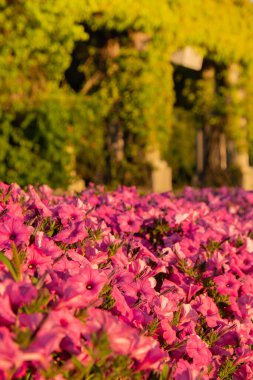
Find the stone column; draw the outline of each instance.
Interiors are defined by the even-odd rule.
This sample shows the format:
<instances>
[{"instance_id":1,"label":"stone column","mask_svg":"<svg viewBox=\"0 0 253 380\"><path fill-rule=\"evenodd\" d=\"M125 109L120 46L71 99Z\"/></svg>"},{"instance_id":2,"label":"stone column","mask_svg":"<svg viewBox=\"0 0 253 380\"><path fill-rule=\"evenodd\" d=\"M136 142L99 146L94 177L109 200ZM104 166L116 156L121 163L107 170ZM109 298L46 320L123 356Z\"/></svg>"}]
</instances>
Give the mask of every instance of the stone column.
<instances>
[{"instance_id":1,"label":"stone column","mask_svg":"<svg viewBox=\"0 0 253 380\"><path fill-rule=\"evenodd\" d=\"M159 150L157 149L153 149L148 152L147 157L148 162L150 163L152 167L151 178L151 191L159 193L164 192L173 190L172 189L172 170L169 166L166 161L161 159Z\"/></svg>"}]
</instances>

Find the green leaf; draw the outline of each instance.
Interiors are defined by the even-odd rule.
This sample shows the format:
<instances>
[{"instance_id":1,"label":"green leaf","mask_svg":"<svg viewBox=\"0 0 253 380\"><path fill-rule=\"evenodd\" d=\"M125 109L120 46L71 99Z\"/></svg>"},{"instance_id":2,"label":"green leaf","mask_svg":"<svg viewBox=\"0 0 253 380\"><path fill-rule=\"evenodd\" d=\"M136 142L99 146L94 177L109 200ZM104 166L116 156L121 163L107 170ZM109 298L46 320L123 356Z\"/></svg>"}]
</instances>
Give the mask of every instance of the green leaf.
<instances>
[{"instance_id":1,"label":"green leaf","mask_svg":"<svg viewBox=\"0 0 253 380\"><path fill-rule=\"evenodd\" d=\"M165 364L163 368L162 373L161 372L159 380L167 380L168 378L169 372L169 368L168 364Z\"/></svg>"},{"instance_id":2,"label":"green leaf","mask_svg":"<svg viewBox=\"0 0 253 380\"><path fill-rule=\"evenodd\" d=\"M39 312L45 312L45 310L51 298L51 296L49 290L46 288L41 288L38 293L38 295L36 299L32 300L30 304L23 307L23 312L28 313L26 314L31 314Z\"/></svg>"},{"instance_id":3,"label":"green leaf","mask_svg":"<svg viewBox=\"0 0 253 380\"><path fill-rule=\"evenodd\" d=\"M0 260L9 270L12 275L14 280L17 281L18 281L18 276L12 263L4 254L2 250L0 253Z\"/></svg>"},{"instance_id":4,"label":"green leaf","mask_svg":"<svg viewBox=\"0 0 253 380\"><path fill-rule=\"evenodd\" d=\"M13 256L12 261L13 267L16 273L17 279L20 280L21 280L22 276L20 255L14 242L11 243L11 244Z\"/></svg>"},{"instance_id":5,"label":"green leaf","mask_svg":"<svg viewBox=\"0 0 253 380\"><path fill-rule=\"evenodd\" d=\"M222 380L231 380L232 378L232 376L236 370L237 370L238 366L234 364L233 359L229 358L230 359L227 359L223 365L221 365L219 372L219 378Z\"/></svg>"}]
</instances>

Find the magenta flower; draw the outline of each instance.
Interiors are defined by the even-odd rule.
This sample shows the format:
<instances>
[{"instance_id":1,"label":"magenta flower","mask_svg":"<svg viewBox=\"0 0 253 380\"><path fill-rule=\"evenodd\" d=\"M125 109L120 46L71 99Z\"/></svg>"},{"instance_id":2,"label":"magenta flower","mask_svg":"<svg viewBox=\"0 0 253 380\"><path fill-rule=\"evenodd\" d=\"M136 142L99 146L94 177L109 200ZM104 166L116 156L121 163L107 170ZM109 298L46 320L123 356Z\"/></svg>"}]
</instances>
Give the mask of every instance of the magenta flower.
<instances>
[{"instance_id":1,"label":"magenta flower","mask_svg":"<svg viewBox=\"0 0 253 380\"><path fill-rule=\"evenodd\" d=\"M70 226L65 228L61 231L54 237L55 241L60 242L67 244L71 244L76 243L83 240L88 237L88 233L86 229L85 224L81 222L76 222L78 223L73 224Z\"/></svg>"},{"instance_id":2,"label":"magenta flower","mask_svg":"<svg viewBox=\"0 0 253 380\"><path fill-rule=\"evenodd\" d=\"M42 250L34 245L32 245L27 249L27 253L24 264L24 270L29 272L32 274L36 271L41 275L48 269L52 266L53 261L51 257L50 256L46 256Z\"/></svg>"},{"instance_id":3,"label":"magenta flower","mask_svg":"<svg viewBox=\"0 0 253 380\"><path fill-rule=\"evenodd\" d=\"M244 294L253 295L253 278L249 275L245 275L243 281L241 288L241 293Z\"/></svg>"},{"instance_id":4,"label":"magenta flower","mask_svg":"<svg viewBox=\"0 0 253 380\"><path fill-rule=\"evenodd\" d=\"M164 338L167 344L172 344L176 339L176 332L171 326L167 319L163 319L162 321L161 319L160 326L161 324L163 338Z\"/></svg>"},{"instance_id":5,"label":"magenta flower","mask_svg":"<svg viewBox=\"0 0 253 380\"><path fill-rule=\"evenodd\" d=\"M150 300L156 295L156 291L154 289L154 282L152 285L152 278L148 279L149 278L143 278L145 279L138 280L131 283L121 284L121 288L127 295L136 299L144 298L145 300L149 299Z\"/></svg>"},{"instance_id":6,"label":"magenta flower","mask_svg":"<svg viewBox=\"0 0 253 380\"><path fill-rule=\"evenodd\" d=\"M159 348L158 344L157 346L156 346L149 350L145 357L145 358L142 363L140 363L136 366L138 370L148 370L152 369L157 371L161 371L163 364L168 357L167 356L166 352Z\"/></svg>"},{"instance_id":7,"label":"magenta flower","mask_svg":"<svg viewBox=\"0 0 253 380\"><path fill-rule=\"evenodd\" d=\"M35 238L35 245L39 248L40 248L44 255L49 256L53 259L54 259L62 255L62 252L60 248L55 244L53 240L52 240L43 233L44 232L38 231Z\"/></svg>"},{"instance_id":8,"label":"magenta flower","mask_svg":"<svg viewBox=\"0 0 253 380\"><path fill-rule=\"evenodd\" d=\"M67 309L62 309L64 310L51 311L47 317L44 314L44 318L40 320L39 324L40 328L36 327L38 331L36 337L33 341L28 350L30 352L36 352L44 356L47 361L47 367L50 363L50 355L52 352L61 350L76 355L81 352L81 343L80 339L83 326L82 322L75 318L71 312ZM24 325L28 326L35 323L38 323L39 318L23 318L21 320Z\"/></svg>"},{"instance_id":9,"label":"magenta flower","mask_svg":"<svg viewBox=\"0 0 253 380\"><path fill-rule=\"evenodd\" d=\"M30 331L33 332L42 324L43 318L43 314L41 313L36 313L30 314L22 313L20 314L19 315L19 324L21 328L29 328Z\"/></svg>"},{"instance_id":10,"label":"magenta flower","mask_svg":"<svg viewBox=\"0 0 253 380\"><path fill-rule=\"evenodd\" d=\"M161 295L158 297L153 298L153 306L155 311L157 315L161 317L166 317L170 322L173 318L173 313L178 310L178 305L177 301L169 296L169 294L165 296Z\"/></svg>"},{"instance_id":11,"label":"magenta flower","mask_svg":"<svg viewBox=\"0 0 253 380\"><path fill-rule=\"evenodd\" d=\"M86 265L85 267L81 269L79 274L75 276L68 278L64 285L63 290L63 297L59 304L62 309L63 306L74 307L86 307L90 304L95 302L97 306L101 301L97 298L100 292L108 280L106 275L91 267L90 265Z\"/></svg>"},{"instance_id":12,"label":"magenta flower","mask_svg":"<svg viewBox=\"0 0 253 380\"><path fill-rule=\"evenodd\" d=\"M135 358L138 362L137 367L138 370L152 369L156 369L156 370L160 368L163 361L167 356L167 353L161 349L159 347L158 343L154 339L147 337L143 336L139 336L136 340L134 344L131 349L131 356Z\"/></svg>"},{"instance_id":13,"label":"magenta flower","mask_svg":"<svg viewBox=\"0 0 253 380\"><path fill-rule=\"evenodd\" d=\"M175 372L174 375L175 380L208 380L209 378L208 374L205 375L203 370L199 370L199 368L194 364L189 364L189 362L183 359L179 359L177 363L177 367Z\"/></svg>"},{"instance_id":14,"label":"magenta flower","mask_svg":"<svg viewBox=\"0 0 253 380\"><path fill-rule=\"evenodd\" d=\"M212 355L206 343L201 340L199 336L195 335L190 335L187 341L186 346L186 351L190 358L192 358L194 363L199 366L205 366L205 367L211 362L212 356Z\"/></svg>"},{"instance_id":15,"label":"magenta flower","mask_svg":"<svg viewBox=\"0 0 253 380\"><path fill-rule=\"evenodd\" d=\"M212 299L206 295L200 295L192 302L192 306L203 315L206 319L207 324L209 327L213 327L217 325L217 322L222 318L220 318L218 309L216 305Z\"/></svg>"},{"instance_id":16,"label":"magenta flower","mask_svg":"<svg viewBox=\"0 0 253 380\"><path fill-rule=\"evenodd\" d=\"M0 380L11 376L15 379L24 378L30 370L34 380L43 380L45 371L58 368L63 375L53 372L53 377L58 380L72 376L79 366L78 361L84 366L88 373L94 364L101 366L100 371L113 376L114 368L109 370L97 358L101 350L107 355L106 366L121 354L129 358L130 370L147 380L155 373L159 378L164 364L168 365L172 380L204 380L219 378L221 366L227 361L237 366L232 376L234 380L253 379L252 351L253 341L253 267L251 257L253 253L253 194L240 190L186 189L184 195L162 194L151 194L140 196L134 188L121 187L113 192L107 192L101 187L90 186L78 197L70 195L54 196L50 188L43 187L38 193L31 187L26 194L15 183L11 186L0 184L0 249L5 251L0 263ZM16 255L12 255L11 242L16 244L21 260L21 266ZM16 271L21 270L22 281L14 281ZM219 295L229 295L229 304L224 298L224 309ZM169 228L157 225L157 220L168 222ZM209 348L205 342L213 335L214 339ZM211 278L214 282L217 292L212 288Z\"/></svg>"},{"instance_id":17,"label":"magenta flower","mask_svg":"<svg viewBox=\"0 0 253 380\"><path fill-rule=\"evenodd\" d=\"M33 186L29 185L28 188L28 193L30 197L29 201L28 202L28 206L32 209L36 209L38 213L44 217L50 217L52 216L52 212L43 201L38 194L34 189Z\"/></svg>"},{"instance_id":18,"label":"magenta flower","mask_svg":"<svg viewBox=\"0 0 253 380\"><path fill-rule=\"evenodd\" d=\"M61 221L64 226L83 221L87 210L84 206L83 202L80 199L77 205L65 203L61 204L59 208L58 209L58 215L61 220Z\"/></svg>"},{"instance_id":19,"label":"magenta flower","mask_svg":"<svg viewBox=\"0 0 253 380\"><path fill-rule=\"evenodd\" d=\"M181 309L180 318L180 323L183 324L191 322L197 322L198 318L198 314L197 313L190 304L183 304Z\"/></svg>"},{"instance_id":20,"label":"magenta flower","mask_svg":"<svg viewBox=\"0 0 253 380\"><path fill-rule=\"evenodd\" d=\"M118 215L117 220L119 224L120 230L124 232L130 233L134 233L138 232L142 224L142 220L137 216L136 215L133 210L130 210Z\"/></svg>"},{"instance_id":21,"label":"magenta flower","mask_svg":"<svg viewBox=\"0 0 253 380\"><path fill-rule=\"evenodd\" d=\"M118 354L125 355L131 355L132 351L132 346L134 338L134 333L135 333L133 329L125 324L120 323L119 320L113 319L115 320L110 320L105 330L108 336L110 345L113 351L117 352Z\"/></svg>"},{"instance_id":22,"label":"magenta flower","mask_svg":"<svg viewBox=\"0 0 253 380\"><path fill-rule=\"evenodd\" d=\"M120 315L124 316L128 316L128 318L132 319L133 317L133 312L131 308L128 304L126 300L126 299L122 293L118 288L119 287L114 286L112 290L112 297L114 298L115 302L114 308Z\"/></svg>"},{"instance_id":23,"label":"magenta flower","mask_svg":"<svg viewBox=\"0 0 253 380\"><path fill-rule=\"evenodd\" d=\"M241 316L243 319L248 317L249 318L253 319L253 296L251 295L247 295L243 294L245 295L240 296L237 304L240 310L241 314Z\"/></svg>"},{"instance_id":24,"label":"magenta flower","mask_svg":"<svg viewBox=\"0 0 253 380\"><path fill-rule=\"evenodd\" d=\"M30 304L37 296L37 289L29 282L21 281L23 282L15 282L11 281L8 285L6 289L6 294L8 294L11 304L13 309L16 310L20 307Z\"/></svg>"},{"instance_id":25,"label":"magenta flower","mask_svg":"<svg viewBox=\"0 0 253 380\"><path fill-rule=\"evenodd\" d=\"M228 295L233 297L237 297L238 295L238 291L240 288L241 284L235 277L232 273L226 273L223 275L217 276L213 279L217 287L218 292L223 295Z\"/></svg>"},{"instance_id":26,"label":"magenta flower","mask_svg":"<svg viewBox=\"0 0 253 380\"><path fill-rule=\"evenodd\" d=\"M14 218L10 216L5 216L0 225L0 250L3 249L10 249L11 247L11 243L13 242L17 246L28 244L33 228L25 225L24 224L23 220L19 218Z\"/></svg>"},{"instance_id":27,"label":"magenta flower","mask_svg":"<svg viewBox=\"0 0 253 380\"><path fill-rule=\"evenodd\" d=\"M10 203L12 204L8 204L5 210L10 217L14 216L15 214L15 218L21 219L21 221L24 217L23 212L23 210L20 204L18 203Z\"/></svg>"},{"instance_id":28,"label":"magenta flower","mask_svg":"<svg viewBox=\"0 0 253 380\"><path fill-rule=\"evenodd\" d=\"M98 335L104 332L107 334L109 343L113 351L119 354L124 355L130 355L132 352L132 347L134 343L137 338L135 329L129 326L115 316L112 316L109 312L102 310L89 308L88 317L86 324L84 328L84 335L88 341L91 339L91 335L95 333Z\"/></svg>"},{"instance_id":29,"label":"magenta flower","mask_svg":"<svg viewBox=\"0 0 253 380\"><path fill-rule=\"evenodd\" d=\"M29 347L29 353L38 353L44 357L46 366L49 367L50 363L51 355L54 351L60 351L60 344L62 340L66 335L66 330L62 327L57 325L55 326L51 326L49 330L46 324L40 328L38 334L37 332L36 338Z\"/></svg>"},{"instance_id":30,"label":"magenta flower","mask_svg":"<svg viewBox=\"0 0 253 380\"><path fill-rule=\"evenodd\" d=\"M15 313L14 315L13 311L11 307L11 304L9 296L6 294L2 296L0 296L0 306L1 304L0 313L0 325L3 325L8 326L14 324L15 324L16 318Z\"/></svg>"}]
</instances>

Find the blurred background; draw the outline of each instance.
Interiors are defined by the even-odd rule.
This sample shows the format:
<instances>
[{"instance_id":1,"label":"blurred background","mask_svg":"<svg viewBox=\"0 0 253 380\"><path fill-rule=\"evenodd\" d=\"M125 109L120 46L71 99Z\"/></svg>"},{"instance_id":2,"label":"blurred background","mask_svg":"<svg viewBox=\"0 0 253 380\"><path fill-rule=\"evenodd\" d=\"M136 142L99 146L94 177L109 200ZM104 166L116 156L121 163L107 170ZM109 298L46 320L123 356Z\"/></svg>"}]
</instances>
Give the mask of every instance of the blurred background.
<instances>
[{"instance_id":1,"label":"blurred background","mask_svg":"<svg viewBox=\"0 0 253 380\"><path fill-rule=\"evenodd\" d=\"M249 0L13 0L0 0L0 180L8 183L16 182L23 186L30 184L47 184L54 188L80 188L91 181L113 187L118 184L135 185L145 190L163 191L172 188L179 189L186 185L201 186L242 186L247 189L253 188L253 5Z\"/></svg>"}]
</instances>

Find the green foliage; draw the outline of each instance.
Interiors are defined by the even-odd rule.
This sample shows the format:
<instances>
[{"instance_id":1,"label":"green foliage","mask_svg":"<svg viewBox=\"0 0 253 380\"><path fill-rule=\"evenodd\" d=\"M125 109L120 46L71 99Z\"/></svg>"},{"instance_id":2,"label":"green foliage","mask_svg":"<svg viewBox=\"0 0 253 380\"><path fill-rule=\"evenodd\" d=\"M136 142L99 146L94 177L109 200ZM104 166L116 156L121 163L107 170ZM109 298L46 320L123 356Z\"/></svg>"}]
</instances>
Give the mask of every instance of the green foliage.
<instances>
[{"instance_id":1,"label":"green foliage","mask_svg":"<svg viewBox=\"0 0 253 380\"><path fill-rule=\"evenodd\" d=\"M10 272L12 276L15 281L19 281L22 280L22 270L21 266L25 258L25 253L21 251L18 251L18 250L14 242L11 242L12 259L7 258L5 255L4 251L0 251L0 260L6 267Z\"/></svg>"},{"instance_id":2,"label":"green foliage","mask_svg":"<svg viewBox=\"0 0 253 380\"><path fill-rule=\"evenodd\" d=\"M252 45L253 41L249 37L251 28L250 21L252 19L253 9L252 4L248 0L240 2L233 0L207 0L204 2L200 0L193 0L189 1L179 0L170 0L169 3L174 11L177 24L177 38L181 46L188 44L202 48L203 52L218 63L226 63L243 61L249 63L252 59Z\"/></svg>"},{"instance_id":3,"label":"green foliage","mask_svg":"<svg viewBox=\"0 0 253 380\"><path fill-rule=\"evenodd\" d=\"M86 364L85 366L74 356L72 356L71 360L75 368L67 375L66 379L74 379L79 380L83 379L102 380L108 379L112 380L116 380L120 378L126 380L130 379L137 380L141 380L141 372L135 372L135 374L131 368L131 360L128 356L113 354L112 353L107 337L105 333L101 333L99 334L94 334L93 339L93 348L92 350L87 347L89 352L92 357L92 364ZM59 373L59 369L61 371L60 361L58 360L52 368L48 371L46 375L48 379L54 378L54 375Z\"/></svg>"},{"instance_id":4,"label":"green foliage","mask_svg":"<svg viewBox=\"0 0 253 380\"><path fill-rule=\"evenodd\" d=\"M43 288L39 290L37 298L31 301L32 302L28 305L24 306L22 311L27 314L31 314L40 312L44 313L46 312L46 308L51 298L49 290L47 288Z\"/></svg>"},{"instance_id":5,"label":"green foliage","mask_svg":"<svg viewBox=\"0 0 253 380\"><path fill-rule=\"evenodd\" d=\"M172 168L173 176L173 184L175 188L180 188L186 183L191 183L192 179L192 176L196 169L196 127L197 123L193 116L191 112L179 107L174 109L171 140L170 147L167 154L169 162Z\"/></svg>"},{"instance_id":6,"label":"green foliage","mask_svg":"<svg viewBox=\"0 0 253 380\"><path fill-rule=\"evenodd\" d=\"M101 306L100 307L101 309L108 310L112 309L114 306L116 301L115 300L112 296L111 294L112 292L112 286L106 284L102 290L101 289L100 296L103 300L103 302Z\"/></svg>"},{"instance_id":7,"label":"green foliage","mask_svg":"<svg viewBox=\"0 0 253 380\"><path fill-rule=\"evenodd\" d=\"M171 325L173 326L177 326L179 324L181 315L181 312L183 305L184 304L180 303L177 311L174 312L172 322L171 320Z\"/></svg>"},{"instance_id":8,"label":"green foliage","mask_svg":"<svg viewBox=\"0 0 253 380\"><path fill-rule=\"evenodd\" d=\"M86 115L91 122L88 131L92 128L92 135L97 138L95 142L91 135L87 136L85 132L84 145L87 141L89 151L78 155L79 168L85 167L84 162L89 162L91 172L95 178L111 184L119 182L127 184L133 183L140 184L147 180L148 165L145 153L148 146L155 136L156 144L163 145L165 151L167 147L173 97L172 90L171 68L168 64L169 52L164 54L167 45L164 32L158 29L158 25L154 22L155 26L150 25L148 33L140 28L139 31L130 29L126 21L132 18L131 9L124 4L123 25L119 16L114 14L116 8L112 4L112 8L108 5L100 11L99 16L95 13L92 18L84 20L84 26L90 37L85 43L78 42L74 51L72 63L66 74L67 82L78 92L77 96L81 100L83 95L90 105L87 109ZM144 8L154 8L153 2L147 3ZM138 16L142 17L142 11L138 4ZM100 155L100 160L94 160L94 155ZM112 11L112 15L107 15L108 11ZM90 175L87 171L81 174ZM159 91L161 96L156 96ZM101 1L101 7L105 6ZM95 131L96 127L100 130Z\"/></svg>"},{"instance_id":9,"label":"green foliage","mask_svg":"<svg viewBox=\"0 0 253 380\"><path fill-rule=\"evenodd\" d=\"M0 135L2 149L0 155L0 176L7 182L17 182L22 186L31 183L49 183L54 187L64 186L70 178L71 167L70 166L71 158L69 154L66 150L66 146L71 143L71 130L68 123L69 116L66 108L57 101L47 101L38 107L30 110L30 112L11 114L2 113Z\"/></svg>"},{"instance_id":10,"label":"green foliage","mask_svg":"<svg viewBox=\"0 0 253 380\"><path fill-rule=\"evenodd\" d=\"M16 271L13 263L12 260L10 260L5 256L3 251L1 251L0 254L0 260L6 267L10 272L12 276L15 281L18 281L19 279L17 271Z\"/></svg>"},{"instance_id":11,"label":"green foliage","mask_svg":"<svg viewBox=\"0 0 253 380\"><path fill-rule=\"evenodd\" d=\"M0 105L5 109L22 109L29 103L37 103L39 99L47 97L49 93L57 88L62 76L70 61L70 56L75 40L85 38L86 36L81 26L77 24L79 17L84 5L77 0L69 2L66 0L51 0L47 1L39 0L35 1L31 0L18 0L12 1L0 0L0 23L1 27L0 42L0 87L5 91L1 91L0 100Z\"/></svg>"},{"instance_id":12,"label":"green foliage","mask_svg":"<svg viewBox=\"0 0 253 380\"><path fill-rule=\"evenodd\" d=\"M78 1L47 1L17 0L12 2L0 0L0 23L1 27L0 42L0 84L1 88L0 101L0 140L1 144L0 163L0 178L7 182L17 182L23 185L30 183L48 183L54 187L67 186L69 174L68 166L70 159L65 150L69 137L69 116L63 91L58 87L71 58L70 55L73 48L75 39L82 39L87 37L82 27L78 24L80 13L84 6Z\"/></svg>"},{"instance_id":13,"label":"green foliage","mask_svg":"<svg viewBox=\"0 0 253 380\"><path fill-rule=\"evenodd\" d=\"M253 66L252 64L248 66L244 72L245 84L246 96L244 100L245 110L245 114L247 118L247 137L249 145L249 154L250 164L253 165L253 100L252 102L253 96Z\"/></svg>"},{"instance_id":14,"label":"green foliage","mask_svg":"<svg viewBox=\"0 0 253 380\"><path fill-rule=\"evenodd\" d=\"M144 330L143 330L146 335L149 336L153 336L158 328L158 327L160 323L159 319L157 318L153 318L155 319L151 321L153 322L151 322L146 326L145 326Z\"/></svg>"},{"instance_id":15,"label":"green foliage","mask_svg":"<svg viewBox=\"0 0 253 380\"><path fill-rule=\"evenodd\" d=\"M233 379L233 375L238 368L239 366L235 364L234 363L233 359L227 359L224 364L222 364L219 370L219 378L222 380L228 380Z\"/></svg>"},{"instance_id":16,"label":"green foliage","mask_svg":"<svg viewBox=\"0 0 253 380\"><path fill-rule=\"evenodd\" d=\"M67 187L70 180L76 173L86 180L114 185L119 182L126 184L149 185L150 165L147 161L146 154L149 148L160 148L162 158L168 160L174 171L175 185L179 187L190 180L195 170L195 132L209 117L211 126L219 128L235 141L238 149L247 149L244 136L248 136L251 158L253 162L253 113L252 102L253 54L252 25L253 7L250 1L218 0L168 0L142 0L138 1L100 0L50 0L46 2L42 0L0 0L0 145L0 177L7 182L17 181L22 185L30 183L47 183L54 187ZM170 61L171 55L176 49L192 44L204 54L206 61L211 61L218 71L223 67L223 79L216 77L216 88L206 88L206 82L193 75L189 83L184 83L185 100L189 96L188 104L178 104L174 113L173 67ZM239 86L245 86L245 99L238 100L238 89L228 85L226 76L231 63L236 63L243 68ZM246 117L248 125L244 131L238 127L241 117Z\"/></svg>"},{"instance_id":17,"label":"green foliage","mask_svg":"<svg viewBox=\"0 0 253 380\"><path fill-rule=\"evenodd\" d=\"M141 231L140 229L141 234L148 234L149 236L149 241L152 245L156 252L159 246L164 246L164 243L163 238L167 235L170 230L170 227L167 221L163 218L159 218L154 220L152 226L149 226L149 225L141 227Z\"/></svg>"}]
</instances>

